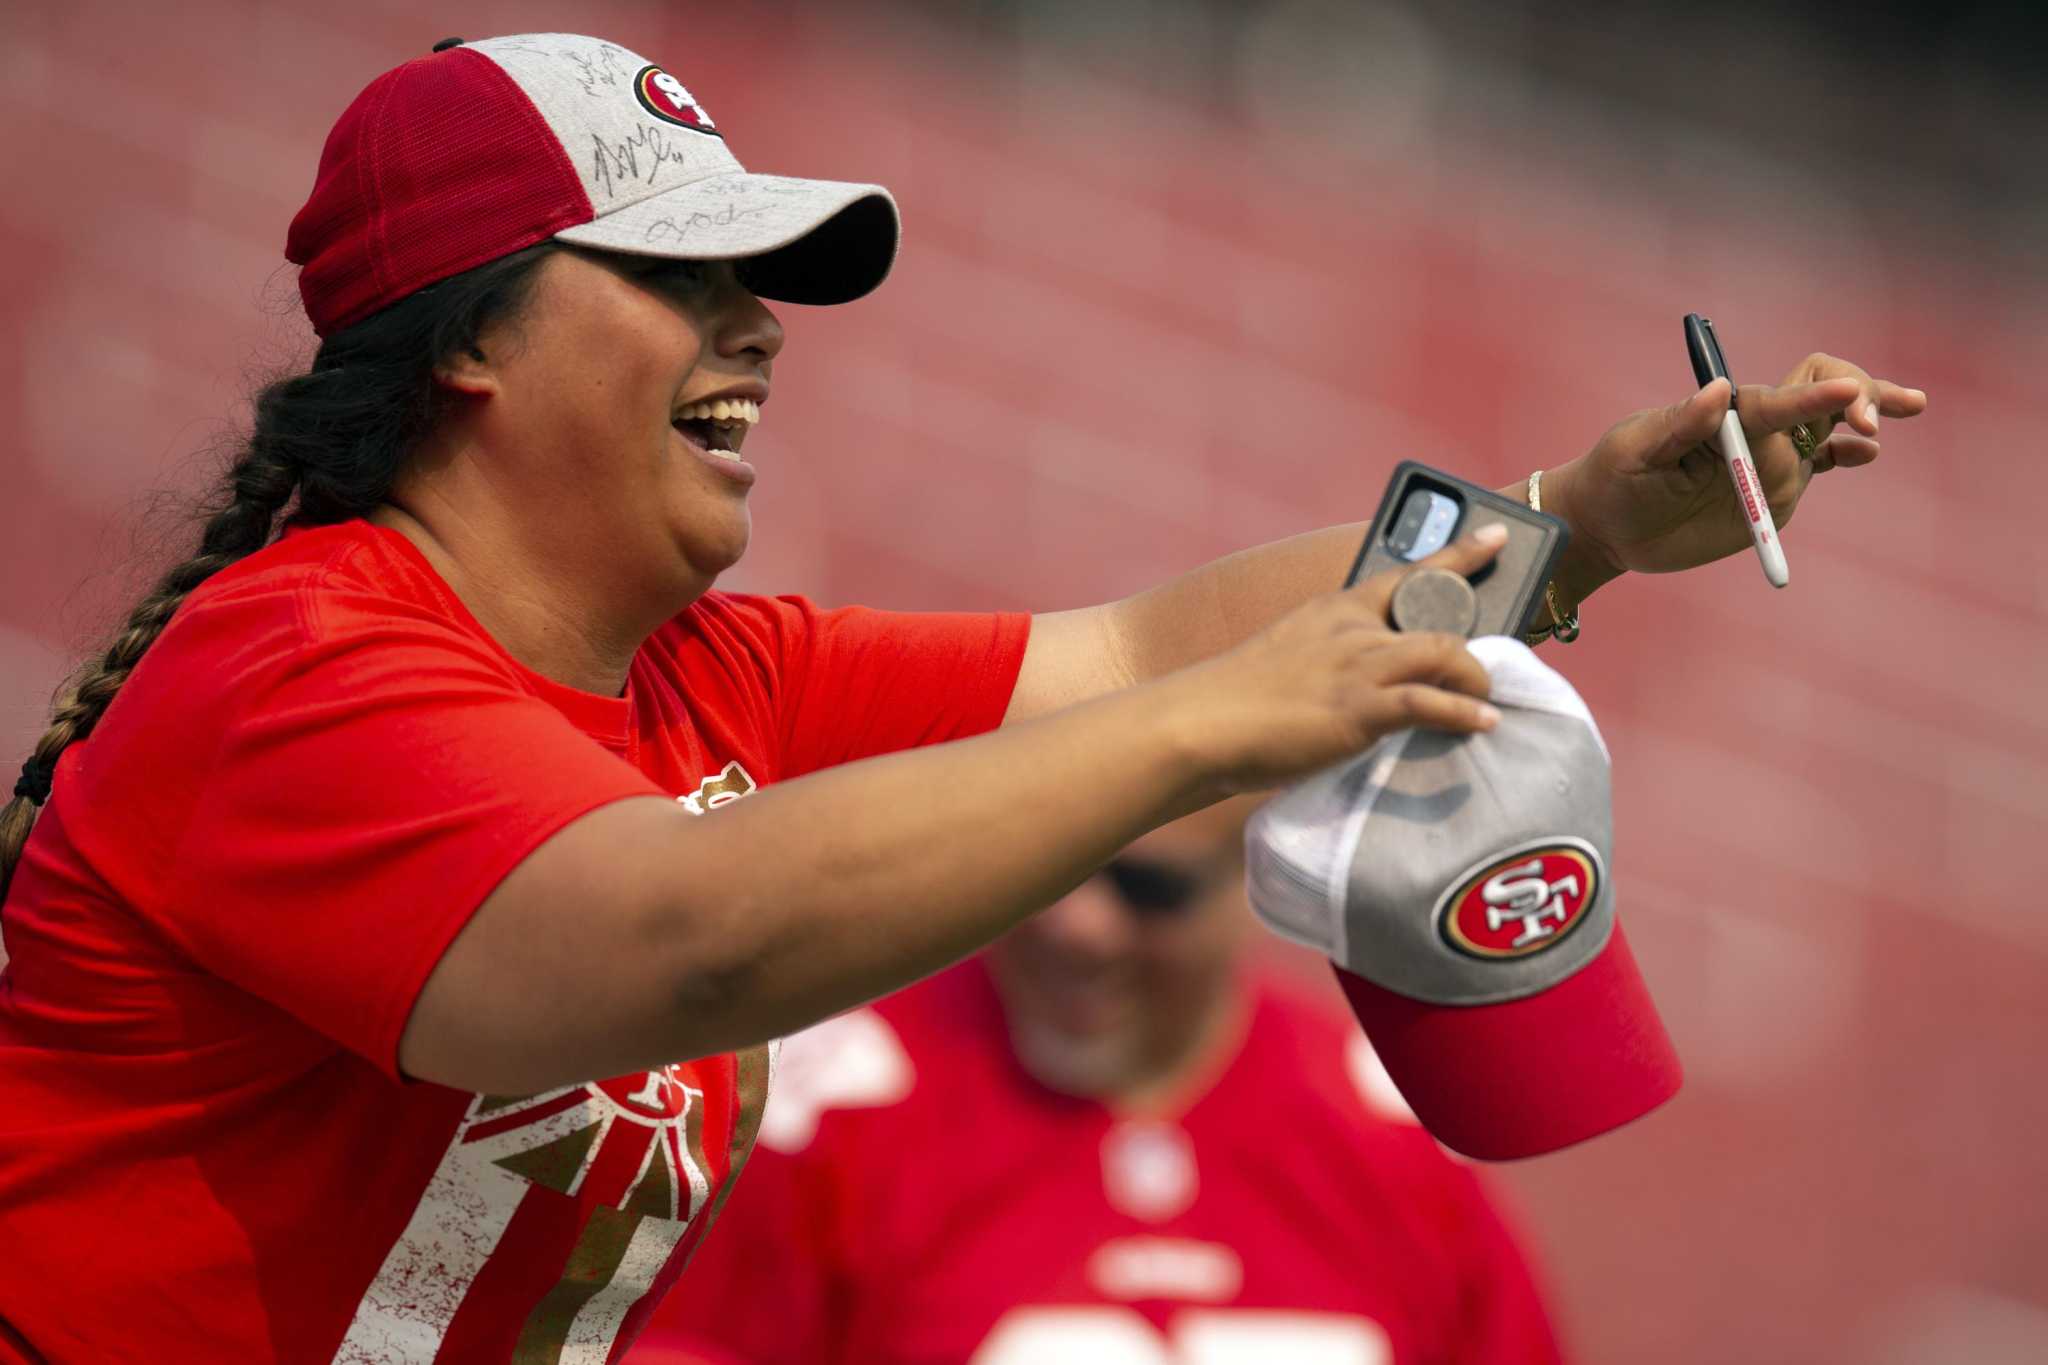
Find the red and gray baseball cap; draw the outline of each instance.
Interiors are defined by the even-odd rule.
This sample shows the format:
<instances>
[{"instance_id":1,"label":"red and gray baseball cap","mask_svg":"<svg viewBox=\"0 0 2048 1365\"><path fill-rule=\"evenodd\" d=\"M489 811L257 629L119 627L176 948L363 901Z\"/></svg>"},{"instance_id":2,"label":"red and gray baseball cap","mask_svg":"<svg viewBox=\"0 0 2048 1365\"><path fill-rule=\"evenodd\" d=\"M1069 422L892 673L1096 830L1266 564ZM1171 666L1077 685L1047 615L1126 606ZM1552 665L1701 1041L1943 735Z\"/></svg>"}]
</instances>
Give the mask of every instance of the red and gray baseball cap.
<instances>
[{"instance_id":1,"label":"red and gray baseball cap","mask_svg":"<svg viewBox=\"0 0 2048 1365\"><path fill-rule=\"evenodd\" d=\"M532 34L449 42L372 80L341 116L325 144L312 195L291 224L285 256L301 267L300 292L316 332L325 336L441 279L550 238L606 251L686 259L745 259L748 286L764 297L810 305L851 301L878 286L893 262L900 230L895 202L881 186L753 174L744 170L704 106L676 76L619 45L578 34Z\"/></svg>"},{"instance_id":2,"label":"red and gray baseball cap","mask_svg":"<svg viewBox=\"0 0 2048 1365\"><path fill-rule=\"evenodd\" d=\"M1272 930L1329 955L1354 1012L1411 1109L1437 1139L1467 1156L1497 1160L1537 1155L1592 1137L1643 1115L1677 1093L1682 1069L1615 916L1609 755L1591 714L1572 686L1517 640L1486 636L1469 646L1492 676L1492 700L1504 717L1494 731L1462 737L1412 729L1389 735L1363 754L1291 787L1254 814L1247 827L1248 893L1255 910Z\"/></svg>"}]
</instances>

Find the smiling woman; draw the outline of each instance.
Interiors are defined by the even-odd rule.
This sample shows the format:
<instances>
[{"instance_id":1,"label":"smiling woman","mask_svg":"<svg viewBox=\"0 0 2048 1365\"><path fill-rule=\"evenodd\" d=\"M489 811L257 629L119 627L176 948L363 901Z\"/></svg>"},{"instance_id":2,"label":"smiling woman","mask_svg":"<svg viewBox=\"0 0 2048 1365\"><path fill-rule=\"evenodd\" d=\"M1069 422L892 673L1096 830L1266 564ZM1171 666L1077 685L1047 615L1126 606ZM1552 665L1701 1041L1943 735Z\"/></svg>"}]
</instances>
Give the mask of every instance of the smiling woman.
<instances>
[{"instance_id":1,"label":"smiling woman","mask_svg":"<svg viewBox=\"0 0 2048 1365\"><path fill-rule=\"evenodd\" d=\"M0 818L0 887L10 959L0 980L0 1245L0 1361L135 1359L481 1361L615 1358L700 1241L750 1150L769 1078L767 1041L938 970L1055 900L1132 839L1185 811L1319 768L1412 724L1465 733L1493 726L1485 672L1459 639L1389 631L1390 577L1337 594L1360 529L1340 526L1237 555L1126 601L1053 615L896 614L717 591L749 540L747 433L762 411L783 331L763 301L843 304L880 284L897 250L896 206L881 187L747 173L694 93L638 54L596 39L547 33L443 45L374 79L338 121L286 243L320 347L308 371L270 386L198 540L68 688ZM1687 459L1732 401L1721 383L1618 425L1588 454L1545 473L1544 502L1582 530L1555 584L1569 606L1627 567L1685 569L1747 546L1716 463ZM1816 471L1873 457L1876 414L1911 415L1925 399L1818 355L1786 386L1735 397L1781 525ZM1800 456L1781 432L1847 412L1821 459ZM1425 563L1472 573L1499 542L1470 536Z\"/></svg>"}]
</instances>

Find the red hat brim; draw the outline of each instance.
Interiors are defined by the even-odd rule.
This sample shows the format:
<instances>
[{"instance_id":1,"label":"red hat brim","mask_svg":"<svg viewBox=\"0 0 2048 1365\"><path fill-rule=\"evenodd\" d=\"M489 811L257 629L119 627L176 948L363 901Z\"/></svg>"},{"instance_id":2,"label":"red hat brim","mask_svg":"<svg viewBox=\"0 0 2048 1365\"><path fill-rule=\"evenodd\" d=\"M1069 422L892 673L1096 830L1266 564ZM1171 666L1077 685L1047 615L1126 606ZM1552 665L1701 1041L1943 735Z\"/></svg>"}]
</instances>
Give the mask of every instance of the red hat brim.
<instances>
[{"instance_id":1,"label":"red hat brim","mask_svg":"<svg viewBox=\"0 0 2048 1365\"><path fill-rule=\"evenodd\" d=\"M1682 1081L1681 1065L1617 921L1609 942L1594 961L1553 987L1512 1002L1472 1006L1434 1005L1387 990L1339 967L1335 970L1352 1009L1403 1096L1427 1130L1447 1146L1469 1157L1500 1161L1548 1153L1614 1129L1651 1111L1676 1094Z\"/></svg>"}]
</instances>

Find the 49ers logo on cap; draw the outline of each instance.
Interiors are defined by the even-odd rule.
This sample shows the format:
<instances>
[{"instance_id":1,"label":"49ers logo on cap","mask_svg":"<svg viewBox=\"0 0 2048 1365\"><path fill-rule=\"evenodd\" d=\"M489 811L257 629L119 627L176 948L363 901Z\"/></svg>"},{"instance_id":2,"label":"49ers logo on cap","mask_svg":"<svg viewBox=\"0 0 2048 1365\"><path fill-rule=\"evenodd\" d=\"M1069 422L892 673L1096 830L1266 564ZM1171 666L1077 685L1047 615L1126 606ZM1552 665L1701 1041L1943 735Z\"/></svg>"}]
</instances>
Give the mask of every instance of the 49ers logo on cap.
<instances>
[{"instance_id":1,"label":"49ers logo on cap","mask_svg":"<svg viewBox=\"0 0 2048 1365\"><path fill-rule=\"evenodd\" d=\"M1563 941L1584 920L1597 895L1602 871L1598 853L1582 841L1561 839L1533 844L1491 861L1462 880L1439 905L1439 931L1445 942L1460 953L1483 959L1517 958L1543 951Z\"/></svg>"},{"instance_id":2,"label":"49ers logo on cap","mask_svg":"<svg viewBox=\"0 0 2048 1365\"><path fill-rule=\"evenodd\" d=\"M648 65L640 70L634 80L634 90L639 102L647 111L665 122L722 138L708 113L681 82L658 66Z\"/></svg>"}]
</instances>

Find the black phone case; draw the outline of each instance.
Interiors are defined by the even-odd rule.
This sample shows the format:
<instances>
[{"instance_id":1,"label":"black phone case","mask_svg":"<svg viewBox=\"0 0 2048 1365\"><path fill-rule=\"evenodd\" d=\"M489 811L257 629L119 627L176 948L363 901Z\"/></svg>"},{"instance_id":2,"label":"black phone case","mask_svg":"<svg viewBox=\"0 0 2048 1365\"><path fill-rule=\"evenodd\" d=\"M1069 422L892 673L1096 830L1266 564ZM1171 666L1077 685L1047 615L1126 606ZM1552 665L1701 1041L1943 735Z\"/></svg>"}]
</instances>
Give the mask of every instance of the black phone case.
<instances>
[{"instance_id":1,"label":"black phone case","mask_svg":"<svg viewBox=\"0 0 2048 1365\"><path fill-rule=\"evenodd\" d=\"M1510 537L1494 561L1470 579L1478 602L1471 636L1498 634L1520 636L1541 603L1544 588L1570 535L1562 520L1415 461L1405 461L1396 467L1346 582L1347 587L1384 570L1411 567L1409 562L1396 556L1386 542L1388 533L1408 492L1418 486L1453 496L1463 507L1451 534L1454 539L1495 521L1506 524Z\"/></svg>"}]
</instances>

